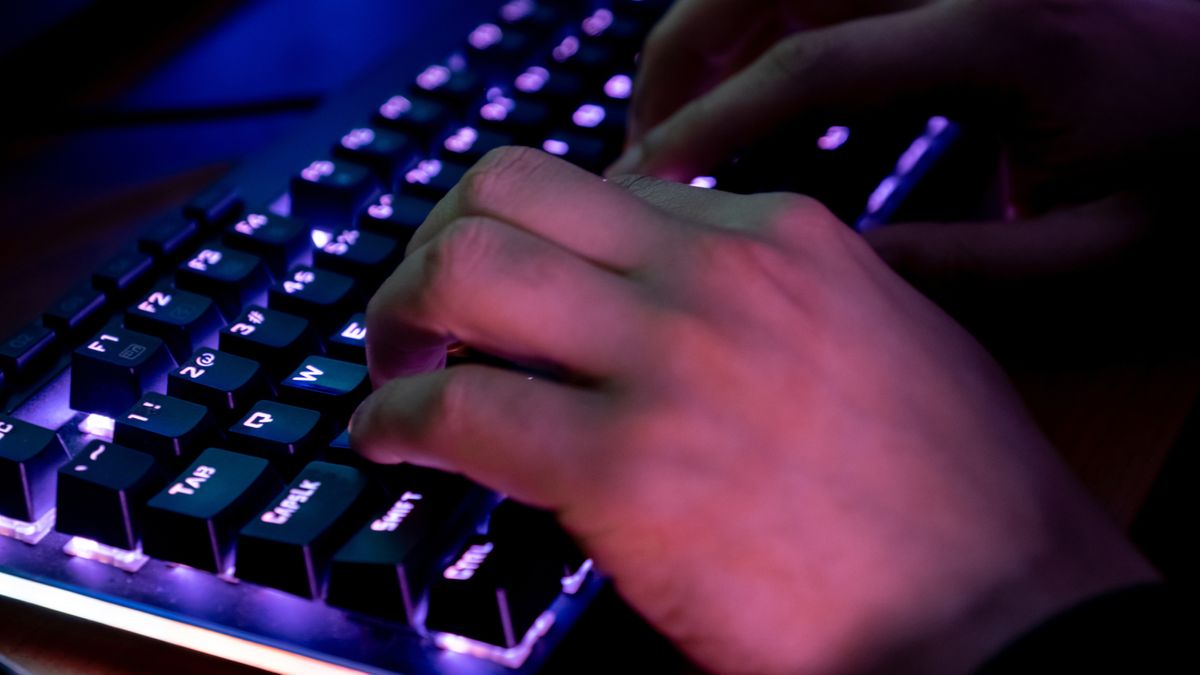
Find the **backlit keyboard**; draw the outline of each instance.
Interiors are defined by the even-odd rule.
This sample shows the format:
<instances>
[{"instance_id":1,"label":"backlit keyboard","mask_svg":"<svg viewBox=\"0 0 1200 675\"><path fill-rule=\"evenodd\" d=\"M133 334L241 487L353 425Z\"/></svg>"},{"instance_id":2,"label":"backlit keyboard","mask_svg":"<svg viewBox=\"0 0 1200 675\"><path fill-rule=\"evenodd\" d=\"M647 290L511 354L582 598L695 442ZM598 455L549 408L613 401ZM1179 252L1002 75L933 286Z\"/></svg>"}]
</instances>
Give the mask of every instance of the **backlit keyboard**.
<instances>
[{"instance_id":1,"label":"backlit keyboard","mask_svg":"<svg viewBox=\"0 0 1200 675\"><path fill-rule=\"evenodd\" d=\"M513 672L539 669L605 582L550 516L508 501L459 477L413 466L369 466L350 449L345 424L370 387L365 364L365 302L400 260L416 226L477 159L494 147L532 145L597 173L619 154L640 43L668 0L512 0L504 4L461 2L425 45L402 46L395 58L318 112L296 135L143 229L137 240L0 346L0 594L279 672ZM694 186L743 190L794 186L824 199L843 217L864 226L887 218L954 129L945 120L924 118L861 128L821 124L792 134L786 162L750 153Z\"/></svg>"}]
</instances>

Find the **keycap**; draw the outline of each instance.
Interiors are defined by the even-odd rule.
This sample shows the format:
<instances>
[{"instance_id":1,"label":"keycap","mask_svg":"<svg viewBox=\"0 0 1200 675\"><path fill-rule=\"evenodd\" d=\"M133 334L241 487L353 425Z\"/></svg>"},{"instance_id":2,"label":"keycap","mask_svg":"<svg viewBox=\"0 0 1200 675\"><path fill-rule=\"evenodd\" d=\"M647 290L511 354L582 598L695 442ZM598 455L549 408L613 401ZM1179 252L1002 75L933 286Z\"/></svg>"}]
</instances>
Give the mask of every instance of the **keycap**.
<instances>
[{"instance_id":1,"label":"keycap","mask_svg":"<svg viewBox=\"0 0 1200 675\"><path fill-rule=\"evenodd\" d=\"M505 648L515 647L562 590L561 574L553 563L534 556L527 556L516 543L494 537L477 535L467 540L447 567L435 578L428 592L429 606L425 626L428 630L454 634Z\"/></svg>"},{"instance_id":2,"label":"keycap","mask_svg":"<svg viewBox=\"0 0 1200 675\"><path fill-rule=\"evenodd\" d=\"M56 529L61 533L78 536L121 549L134 550L139 546L140 505L158 488L159 475L152 455L105 441L93 441L58 470Z\"/></svg>"},{"instance_id":3,"label":"keycap","mask_svg":"<svg viewBox=\"0 0 1200 675\"><path fill-rule=\"evenodd\" d=\"M256 256L221 245L207 245L176 269L176 287L204 295L215 301L225 319L231 319L239 313L244 305L252 301L264 291L269 283L269 277L261 259Z\"/></svg>"},{"instance_id":4,"label":"keycap","mask_svg":"<svg viewBox=\"0 0 1200 675\"><path fill-rule=\"evenodd\" d=\"M541 103L553 111L560 110L576 103L584 90L584 83L582 79L558 66L547 67L539 66L531 66L517 76L513 82L515 99Z\"/></svg>"},{"instance_id":5,"label":"keycap","mask_svg":"<svg viewBox=\"0 0 1200 675\"><path fill-rule=\"evenodd\" d=\"M269 395L270 389L262 368L257 362L234 354L201 347L168 376L167 392L170 396L200 404L224 421L232 421L232 417L239 416L253 403Z\"/></svg>"},{"instance_id":6,"label":"keycap","mask_svg":"<svg viewBox=\"0 0 1200 675\"><path fill-rule=\"evenodd\" d=\"M317 337L307 320L284 312L252 305L219 333L219 345L221 350L258 362L269 373L281 376L295 367L300 360L311 353L320 353Z\"/></svg>"},{"instance_id":7,"label":"keycap","mask_svg":"<svg viewBox=\"0 0 1200 675\"><path fill-rule=\"evenodd\" d=\"M158 262L174 261L182 257L199 234L199 227L195 221L186 218L181 214L173 213L154 220L142 233L138 241L139 250L154 257Z\"/></svg>"},{"instance_id":8,"label":"keycap","mask_svg":"<svg viewBox=\"0 0 1200 675\"><path fill-rule=\"evenodd\" d=\"M332 416L342 422L371 391L366 366L319 356L308 356L296 370L282 380L278 389L281 400L300 407L321 411L323 415Z\"/></svg>"},{"instance_id":9,"label":"keycap","mask_svg":"<svg viewBox=\"0 0 1200 675\"><path fill-rule=\"evenodd\" d=\"M118 444L152 454L162 463L169 466L180 461L188 461L211 440L215 432L215 419L204 406L177 398L149 391L123 415L116 419L113 440Z\"/></svg>"},{"instance_id":10,"label":"keycap","mask_svg":"<svg viewBox=\"0 0 1200 675\"><path fill-rule=\"evenodd\" d=\"M93 275L93 285L111 298L126 298L143 289L149 283L154 266L153 258L135 249L128 249L117 254L104 263Z\"/></svg>"},{"instance_id":11,"label":"keycap","mask_svg":"<svg viewBox=\"0 0 1200 675\"><path fill-rule=\"evenodd\" d=\"M223 238L224 244L261 258L274 278L279 278L289 266L299 261L312 245L309 225L301 220L260 212L252 212L228 227Z\"/></svg>"},{"instance_id":12,"label":"keycap","mask_svg":"<svg viewBox=\"0 0 1200 675\"><path fill-rule=\"evenodd\" d=\"M421 148L416 141L400 132L379 128L361 127L350 130L342 136L333 149L333 156L349 160L367 167L373 172L383 186L392 186L402 169L416 157Z\"/></svg>"},{"instance_id":13,"label":"keycap","mask_svg":"<svg viewBox=\"0 0 1200 675\"><path fill-rule=\"evenodd\" d=\"M488 534L499 539L519 543L525 554L552 561L558 568L562 577L569 577L580 570L587 558L571 537L560 527L552 513L522 504L511 499L505 499L493 509L488 522Z\"/></svg>"},{"instance_id":14,"label":"keycap","mask_svg":"<svg viewBox=\"0 0 1200 675\"><path fill-rule=\"evenodd\" d=\"M139 400L145 391L160 389L168 371L175 367L175 363L163 342L155 337L120 328L109 328L97 334L72 353L70 407L79 411L96 413L115 418Z\"/></svg>"},{"instance_id":15,"label":"keycap","mask_svg":"<svg viewBox=\"0 0 1200 675\"><path fill-rule=\"evenodd\" d=\"M241 580L268 586L308 598L319 598L320 584L330 553L354 525L368 501L367 479L363 473L351 467L323 462L313 462L306 466L282 494L240 531L237 542L236 575Z\"/></svg>"},{"instance_id":16,"label":"keycap","mask_svg":"<svg viewBox=\"0 0 1200 675\"><path fill-rule=\"evenodd\" d=\"M297 266L290 269L285 279L270 288L268 302L271 308L306 318L322 331L330 330L362 304L353 279L337 273L307 266Z\"/></svg>"},{"instance_id":17,"label":"keycap","mask_svg":"<svg viewBox=\"0 0 1200 675\"><path fill-rule=\"evenodd\" d=\"M471 488L465 480L433 482L414 472L396 483L404 487L388 505L374 514L333 557L329 574L327 602L332 605L387 618L412 623L414 606L425 590L433 572L448 563L443 559L447 549L458 545L465 533L462 529L452 527L454 518L463 507Z\"/></svg>"},{"instance_id":18,"label":"keycap","mask_svg":"<svg viewBox=\"0 0 1200 675\"><path fill-rule=\"evenodd\" d=\"M336 225L352 222L356 214L372 196L378 186L377 178L365 167L345 160L320 159L312 162L290 180L291 208L294 216L308 220L312 225Z\"/></svg>"},{"instance_id":19,"label":"keycap","mask_svg":"<svg viewBox=\"0 0 1200 675\"><path fill-rule=\"evenodd\" d=\"M442 141L442 147L446 156L464 164L473 164L490 151L497 148L514 144L514 140L511 136L497 131L481 130L471 126L459 127Z\"/></svg>"},{"instance_id":20,"label":"keycap","mask_svg":"<svg viewBox=\"0 0 1200 675\"><path fill-rule=\"evenodd\" d=\"M57 469L70 457L56 432L0 413L0 515L25 522L37 521L54 505L56 476Z\"/></svg>"},{"instance_id":21,"label":"keycap","mask_svg":"<svg viewBox=\"0 0 1200 675\"><path fill-rule=\"evenodd\" d=\"M620 144L624 138L625 126L625 106L615 103L604 102L597 100L591 100L583 103L573 111L571 116L572 122L572 130L579 135L593 137L612 144Z\"/></svg>"},{"instance_id":22,"label":"keycap","mask_svg":"<svg viewBox=\"0 0 1200 675\"><path fill-rule=\"evenodd\" d=\"M64 341L68 341L97 327L104 316L100 313L107 301L104 293L91 287L91 284L79 284L57 299L43 314L43 324L52 330Z\"/></svg>"},{"instance_id":23,"label":"keycap","mask_svg":"<svg viewBox=\"0 0 1200 675\"><path fill-rule=\"evenodd\" d=\"M356 313L327 340L328 355L337 359L363 364L366 362L365 350L367 330L364 313Z\"/></svg>"},{"instance_id":24,"label":"keycap","mask_svg":"<svg viewBox=\"0 0 1200 675\"><path fill-rule=\"evenodd\" d=\"M403 252L416 230L425 220L436 204L432 200L403 195L383 194L361 214L358 223L360 230L378 233L396 240Z\"/></svg>"},{"instance_id":25,"label":"keycap","mask_svg":"<svg viewBox=\"0 0 1200 675\"><path fill-rule=\"evenodd\" d=\"M30 323L0 343L0 370L14 385L17 381L27 379L49 361L55 354L53 347L55 340L54 332L38 323Z\"/></svg>"},{"instance_id":26,"label":"keycap","mask_svg":"<svg viewBox=\"0 0 1200 675\"><path fill-rule=\"evenodd\" d=\"M228 182L220 181L205 189L190 200L182 210L185 217L198 223L202 228L211 229L223 224L236 217L241 213L244 203L236 186Z\"/></svg>"},{"instance_id":27,"label":"keycap","mask_svg":"<svg viewBox=\"0 0 1200 675\"><path fill-rule=\"evenodd\" d=\"M391 97L380 106L375 117L375 122L382 126L413 134L417 139L431 140L442 135L451 125L455 117L444 104L414 96L396 95Z\"/></svg>"},{"instance_id":28,"label":"keycap","mask_svg":"<svg viewBox=\"0 0 1200 675\"><path fill-rule=\"evenodd\" d=\"M485 23L478 26L470 32L466 41L466 53L468 61L475 67L488 72L501 72L519 64L523 60L528 57L535 43L529 35L511 24L501 25L494 23Z\"/></svg>"},{"instance_id":29,"label":"keycap","mask_svg":"<svg viewBox=\"0 0 1200 675\"><path fill-rule=\"evenodd\" d=\"M322 432L321 414L315 411L272 401L259 401L237 422L230 427L227 433L229 448L274 461L281 470L295 468L294 462L306 460L319 443Z\"/></svg>"},{"instance_id":30,"label":"keycap","mask_svg":"<svg viewBox=\"0 0 1200 675\"><path fill-rule=\"evenodd\" d=\"M223 326L224 322L214 302L208 297L172 288L161 283L125 311L124 324L129 329L157 337L163 340L177 361L183 360L214 333Z\"/></svg>"},{"instance_id":31,"label":"keycap","mask_svg":"<svg viewBox=\"0 0 1200 675\"><path fill-rule=\"evenodd\" d=\"M230 567L233 546L238 531L283 489L283 484L266 460L217 448L208 448L188 467L147 503L143 525L143 552L153 557L216 573L223 573Z\"/></svg>"},{"instance_id":32,"label":"keycap","mask_svg":"<svg viewBox=\"0 0 1200 675\"><path fill-rule=\"evenodd\" d=\"M593 83L603 78L613 67L615 56L613 49L596 41L581 39L577 36L571 35L564 38L552 51L552 58L564 72L575 76L585 83Z\"/></svg>"},{"instance_id":33,"label":"keycap","mask_svg":"<svg viewBox=\"0 0 1200 675\"><path fill-rule=\"evenodd\" d=\"M402 193L435 201L441 200L462 178L470 167L456 162L433 159L427 159L419 162L411 169L406 172L400 184Z\"/></svg>"},{"instance_id":34,"label":"keycap","mask_svg":"<svg viewBox=\"0 0 1200 675\"><path fill-rule=\"evenodd\" d=\"M332 234L330 241L314 253L313 262L315 267L335 272L354 278L363 288L375 288L394 271L404 253L404 247L395 239L375 233L349 229L343 229Z\"/></svg>"},{"instance_id":35,"label":"keycap","mask_svg":"<svg viewBox=\"0 0 1200 675\"><path fill-rule=\"evenodd\" d=\"M492 130L505 134L517 143L528 145L542 139L549 128L551 117L551 110L542 103L526 99L510 98L497 90L497 94L481 107L479 113L480 117L479 126L484 129Z\"/></svg>"},{"instance_id":36,"label":"keycap","mask_svg":"<svg viewBox=\"0 0 1200 675\"><path fill-rule=\"evenodd\" d=\"M446 65L430 65L416 77L415 84L422 94L456 108L460 108L470 103L482 93L484 84L483 78L477 72L470 70L454 70Z\"/></svg>"},{"instance_id":37,"label":"keycap","mask_svg":"<svg viewBox=\"0 0 1200 675\"><path fill-rule=\"evenodd\" d=\"M558 131L550 134L542 145L542 149L549 153L560 157L587 170L597 173L607 166L611 161L616 159L616 151L607 147L603 141L594 138L590 138L574 132Z\"/></svg>"}]
</instances>

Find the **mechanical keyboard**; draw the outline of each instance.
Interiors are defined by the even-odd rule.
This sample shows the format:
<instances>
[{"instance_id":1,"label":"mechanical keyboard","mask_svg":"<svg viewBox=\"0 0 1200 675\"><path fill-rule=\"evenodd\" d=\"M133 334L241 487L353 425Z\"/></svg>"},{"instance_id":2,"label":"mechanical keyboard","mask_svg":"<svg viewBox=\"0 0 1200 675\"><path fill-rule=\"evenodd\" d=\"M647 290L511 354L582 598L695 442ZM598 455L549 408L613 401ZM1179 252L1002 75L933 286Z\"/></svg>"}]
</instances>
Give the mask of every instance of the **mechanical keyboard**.
<instances>
[{"instance_id":1,"label":"mechanical keyboard","mask_svg":"<svg viewBox=\"0 0 1200 675\"><path fill-rule=\"evenodd\" d=\"M598 173L619 154L640 42L670 0L495 0L457 3L452 17L327 104L289 138L142 230L138 238L0 347L0 594L273 671L286 672L532 672L544 665L605 581L548 515L512 502L458 476L407 465L372 466L353 454L346 430L347 419L370 390L365 363L365 301L402 258L406 243L434 205L489 149L528 144ZM860 229L887 220L952 137L956 127L940 117L821 125L795 129L768 152L749 151L712 176L697 176L692 185L736 190L796 189L815 194Z\"/></svg>"}]
</instances>

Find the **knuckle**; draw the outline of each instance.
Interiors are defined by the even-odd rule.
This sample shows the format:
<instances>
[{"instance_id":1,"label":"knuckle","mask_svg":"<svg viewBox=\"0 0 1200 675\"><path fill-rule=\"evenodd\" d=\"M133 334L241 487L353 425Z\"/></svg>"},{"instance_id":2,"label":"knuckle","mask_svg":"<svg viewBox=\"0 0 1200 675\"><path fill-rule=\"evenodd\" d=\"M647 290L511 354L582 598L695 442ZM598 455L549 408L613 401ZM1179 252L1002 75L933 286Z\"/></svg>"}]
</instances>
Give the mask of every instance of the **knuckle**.
<instances>
[{"instance_id":1,"label":"knuckle","mask_svg":"<svg viewBox=\"0 0 1200 675\"><path fill-rule=\"evenodd\" d=\"M465 282L484 273L485 265L494 258L498 242L494 225L488 219L468 217L452 221L440 236L426 246L421 277L420 297L427 301L439 302L447 300L461 289Z\"/></svg>"},{"instance_id":2,"label":"knuckle","mask_svg":"<svg viewBox=\"0 0 1200 675\"><path fill-rule=\"evenodd\" d=\"M446 370L436 387L432 389L421 410L417 423L422 426L422 437L427 438L434 433L450 436L460 435L471 411L471 400L477 388L472 369L459 367Z\"/></svg>"},{"instance_id":3,"label":"knuckle","mask_svg":"<svg viewBox=\"0 0 1200 675\"><path fill-rule=\"evenodd\" d=\"M529 179L545 162L547 158L543 153L527 147L506 146L491 150L470 169L462 180L462 197L465 202L464 206L467 213L485 212L509 195L513 186Z\"/></svg>"}]
</instances>

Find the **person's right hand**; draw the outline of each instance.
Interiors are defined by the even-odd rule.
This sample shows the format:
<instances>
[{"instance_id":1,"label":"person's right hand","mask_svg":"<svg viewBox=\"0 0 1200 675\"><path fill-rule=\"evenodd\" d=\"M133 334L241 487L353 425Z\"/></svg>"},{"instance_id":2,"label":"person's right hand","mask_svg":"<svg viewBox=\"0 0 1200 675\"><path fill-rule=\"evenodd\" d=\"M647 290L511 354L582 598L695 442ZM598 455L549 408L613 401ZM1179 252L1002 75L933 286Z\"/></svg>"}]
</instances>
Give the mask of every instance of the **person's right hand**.
<instances>
[{"instance_id":1,"label":"person's right hand","mask_svg":"<svg viewBox=\"0 0 1200 675\"><path fill-rule=\"evenodd\" d=\"M882 112L912 103L993 129L1003 142L1012 212L1023 219L970 224L899 224L869 233L868 238L884 258L923 288L941 282L1033 280L1109 264L1148 238L1154 222L1174 221L1188 181L1166 178L1195 163L1171 161L1199 150L1200 89L1194 65L1200 63L1200 4L1170 0L863 0L836 3L805 0L749 3L735 0L680 0L656 27L644 48L632 106L629 148L608 174L635 173L688 181L795 118L830 111ZM1178 240L1160 248L1185 248Z\"/></svg>"}]
</instances>

